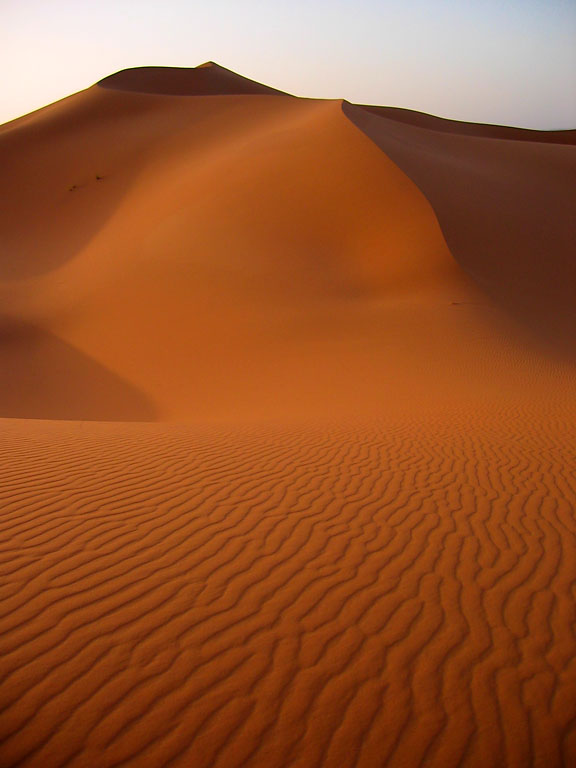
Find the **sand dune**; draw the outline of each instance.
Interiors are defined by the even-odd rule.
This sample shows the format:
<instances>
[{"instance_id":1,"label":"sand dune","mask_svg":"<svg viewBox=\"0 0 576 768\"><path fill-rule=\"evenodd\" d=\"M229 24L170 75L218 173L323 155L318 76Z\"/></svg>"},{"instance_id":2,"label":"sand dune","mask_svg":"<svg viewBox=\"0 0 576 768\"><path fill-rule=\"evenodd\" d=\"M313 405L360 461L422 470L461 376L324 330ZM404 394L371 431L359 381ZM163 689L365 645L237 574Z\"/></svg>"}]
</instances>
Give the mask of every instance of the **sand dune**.
<instances>
[{"instance_id":1,"label":"sand dune","mask_svg":"<svg viewBox=\"0 0 576 768\"><path fill-rule=\"evenodd\" d=\"M120 72L73 96L0 128L0 404L1 498L0 551L0 766L10 767L166 766L419 768L568 766L576 762L575 522L574 220L571 216L575 162L572 132L539 132L458 123L407 111L294 98L210 63L194 69L147 67Z\"/></svg>"},{"instance_id":2,"label":"sand dune","mask_svg":"<svg viewBox=\"0 0 576 768\"><path fill-rule=\"evenodd\" d=\"M418 127L453 134L543 143L576 144L576 130L538 130L487 124L479 124L447 119L403 108L362 105L356 105L373 114Z\"/></svg>"},{"instance_id":3,"label":"sand dune","mask_svg":"<svg viewBox=\"0 0 576 768\"><path fill-rule=\"evenodd\" d=\"M101 87L118 90L145 93L177 95L212 95L235 94L283 94L275 89L239 75L213 62L207 62L195 68L153 67L140 67L121 71L105 78L97 83Z\"/></svg>"},{"instance_id":4,"label":"sand dune","mask_svg":"<svg viewBox=\"0 0 576 768\"><path fill-rule=\"evenodd\" d=\"M570 346L572 356L576 348L576 217L574 213L574 183L576 179L576 147L535 141L488 138L483 135L455 135L424 129L418 125L406 125L346 104L344 110L418 185L434 208L452 254L487 293L521 316L523 322Z\"/></svg>"},{"instance_id":5,"label":"sand dune","mask_svg":"<svg viewBox=\"0 0 576 768\"><path fill-rule=\"evenodd\" d=\"M342 104L264 95L255 100L236 95L181 97L116 91L94 87L5 128L0 138L6 204L0 213L2 238L0 294L7 320L46 332L126 383L163 419L268 417L380 411L383 403L443 401L475 398L489 390L511 393L526 378L541 390L549 387L549 362L532 351L522 323L515 328L507 313L514 297L505 296L503 312L482 290L491 266L527 222L523 218L483 262L479 286L453 261L432 206L414 182L342 113ZM501 265L503 291L523 280L558 306L557 293L547 290L538 263L539 251L525 252L525 237L521 253ZM134 408L117 398L109 401L105 389L83 388L84 419L104 410L114 419L133 418ZM54 417L54 412L18 408L0 395L0 416ZM556 245L567 230L560 209L547 227ZM448 200L466 234L471 215L465 203ZM476 278L474 241L469 251L454 254ZM13 369L9 354L26 357L27 341L6 351L7 377ZM568 295L571 283L556 268L548 277ZM79 418L77 406L67 414L68 400L63 398L64 416ZM561 168L556 199L566 192ZM477 372L484 367L493 370L489 382ZM391 122L390 135L407 127ZM425 171L416 146L411 154ZM490 232L486 214L478 221Z\"/></svg>"},{"instance_id":6,"label":"sand dune","mask_svg":"<svg viewBox=\"0 0 576 768\"><path fill-rule=\"evenodd\" d=\"M4 136L6 190L21 186L3 211L5 299L11 317L43 327L131 384L156 405L162 418L276 414L281 411L305 412L362 406L366 398L380 402L383 387L407 387L422 359L404 343L429 348L453 325L456 353L468 345L467 335L451 322L452 301L477 300L477 292L455 264L446 247L432 209L414 184L342 115L341 102L319 102L264 96L255 101L234 96L182 98L118 93L96 87ZM34 186L25 177L31 162L38 172ZM118 138L129 131L134 137L126 147ZM401 329L388 318L407 315ZM87 392L86 418L95 407ZM33 222L27 221L30 208L39 211Z\"/></svg>"}]
</instances>

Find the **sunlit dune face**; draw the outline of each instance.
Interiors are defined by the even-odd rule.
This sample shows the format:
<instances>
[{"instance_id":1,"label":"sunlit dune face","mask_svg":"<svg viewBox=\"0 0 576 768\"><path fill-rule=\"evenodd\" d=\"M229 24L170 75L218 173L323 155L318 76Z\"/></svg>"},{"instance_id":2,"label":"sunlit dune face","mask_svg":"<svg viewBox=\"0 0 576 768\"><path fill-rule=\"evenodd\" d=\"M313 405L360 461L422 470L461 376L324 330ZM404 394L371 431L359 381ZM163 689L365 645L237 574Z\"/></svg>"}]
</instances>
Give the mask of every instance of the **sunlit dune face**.
<instances>
[{"instance_id":1,"label":"sunlit dune face","mask_svg":"<svg viewBox=\"0 0 576 768\"><path fill-rule=\"evenodd\" d=\"M12 152L11 179L18 180L30 159L44 169L42 184L25 187L5 212L5 235L21 258L3 262L13 314L41 324L132 383L170 416L286 408L289 412L351 407L358 403L355 368L363 372L361 388L370 402L381 401L383 382L395 388L402 365L411 367L412 352L404 355L395 317L399 311L407 316L411 347L436 344L443 332L417 332L425 314L455 298L475 295L471 284L449 254L432 209L415 185L344 116L339 102L300 102L290 98L260 97L257 101L231 96L190 100L113 92L98 88L80 95L75 103L6 139ZM34 226L23 226L20 217L25 197L40 208ZM30 297L27 280L32 279L44 288ZM126 146L117 140L129 130L135 139ZM63 152L67 161L57 165L52 159ZM350 355L354 363L343 368L340 361ZM389 354L402 360L400 370Z\"/></svg>"},{"instance_id":2,"label":"sunlit dune face","mask_svg":"<svg viewBox=\"0 0 576 768\"><path fill-rule=\"evenodd\" d=\"M510 195L484 194L469 207L466 202L467 177L475 190L487 161L481 155L475 167L474 147L494 148L490 162L497 165L500 142L422 129L337 102L301 101L290 97L229 95L185 97L117 91L116 78L159 79L197 78L198 71L146 68L112 76L113 89L95 87L47 110L4 135L6 206L1 210L5 316L45 329L124 380L152 402L159 418L217 417L371 411L388 403L443 401L446 396L468 399L487 386L506 393L523 374L518 355L529 354L522 321L516 329L501 310L515 309L513 259L505 269L497 250L487 257L483 237L498 238L493 222L514 221L515 231L505 226L500 239L505 249L514 231L527 238L520 252L535 307L560 306L544 279L526 267L538 263L538 238L528 235L536 220L527 209L525 226L516 207L512 219L500 219L495 210L514 202ZM524 155L570 152L569 148L520 141L511 148ZM217 77L243 87L245 79L209 62ZM497 348L500 372L488 382L477 378L479 367L493 368ZM550 276L564 289L570 282L553 269ZM493 289L500 273L503 293ZM458 263L446 246L447 235ZM554 184L554 165L547 183Z\"/></svg>"}]
</instances>

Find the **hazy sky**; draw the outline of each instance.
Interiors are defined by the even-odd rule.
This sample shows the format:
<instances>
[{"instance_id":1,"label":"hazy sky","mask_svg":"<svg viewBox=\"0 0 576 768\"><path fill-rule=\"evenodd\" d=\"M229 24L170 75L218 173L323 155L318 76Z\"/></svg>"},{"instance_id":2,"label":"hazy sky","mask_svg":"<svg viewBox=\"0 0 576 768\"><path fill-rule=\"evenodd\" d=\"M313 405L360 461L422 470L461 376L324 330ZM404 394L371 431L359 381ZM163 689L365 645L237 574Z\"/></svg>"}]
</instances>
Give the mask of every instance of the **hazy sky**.
<instances>
[{"instance_id":1,"label":"hazy sky","mask_svg":"<svg viewBox=\"0 0 576 768\"><path fill-rule=\"evenodd\" d=\"M200 0L0 0L0 124L72 93L121 68L146 65L194 66L211 59L244 75L300 96L348 99L355 102L403 106L452 118L547 129L576 127L576 0Z\"/></svg>"}]
</instances>

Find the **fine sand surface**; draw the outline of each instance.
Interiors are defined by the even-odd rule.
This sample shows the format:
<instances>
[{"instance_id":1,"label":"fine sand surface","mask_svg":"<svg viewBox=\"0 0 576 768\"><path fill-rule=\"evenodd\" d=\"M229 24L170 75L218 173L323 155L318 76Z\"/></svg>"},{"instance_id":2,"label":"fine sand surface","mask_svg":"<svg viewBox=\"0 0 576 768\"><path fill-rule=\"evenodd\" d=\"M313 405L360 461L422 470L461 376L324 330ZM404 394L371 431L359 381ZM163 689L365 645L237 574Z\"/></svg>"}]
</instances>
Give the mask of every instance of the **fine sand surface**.
<instances>
[{"instance_id":1,"label":"fine sand surface","mask_svg":"<svg viewBox=\"0 0 576 768\"><path fill-rule=\"evenodd\" d=\"M514 766L570 766L576 751L576 683L574 586L576 549L576 485L569 469L576 459L576 436L553 411L509 410L426 418L282 427L257 425L204 427L4 421L0 446L2 453L2 659L3 671L0 763L4 766L320 766Z\"/></svg>"},{"instance_id":2,"label":"fine sand surface","mask_svg":"<svg viewBox=\"0 0 576 768\"><path fill-rule=\"evenodd\" d=\"M0 128L0 477L0 766L57 767L288 766L555 768L576 764L576 489L575 244L573 194L576 162L573 132L541 132L464 124L400 110L294 98L210 63L193 70L151 67L120 72L71 97Z\"/></svg>"}]
</instances>

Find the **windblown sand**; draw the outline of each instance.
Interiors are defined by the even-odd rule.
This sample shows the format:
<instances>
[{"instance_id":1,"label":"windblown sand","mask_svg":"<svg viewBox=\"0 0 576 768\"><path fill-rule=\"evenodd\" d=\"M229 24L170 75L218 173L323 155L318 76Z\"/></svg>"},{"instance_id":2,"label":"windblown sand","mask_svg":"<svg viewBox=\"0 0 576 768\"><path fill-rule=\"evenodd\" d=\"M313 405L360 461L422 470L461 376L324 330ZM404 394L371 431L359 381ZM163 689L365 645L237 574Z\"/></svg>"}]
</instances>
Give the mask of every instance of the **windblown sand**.
<instances>
[{"instance_id":1,"label":"windblown sand","mask_svg":"<svg viewBox=\"0 0 576 768\"><path fill-rule=\"evenodd\" d=\"M570 766L576 762L576 454L573 261L574 223L567 200L576 162L570 133L532 136L495 127L439 125L433 119L288 96L209 64L196 70L133 69L0 129L0 302L1 521L0 526L0 765L52 768L311 766L417 768Z\"/></svg>"}]
</instances>

